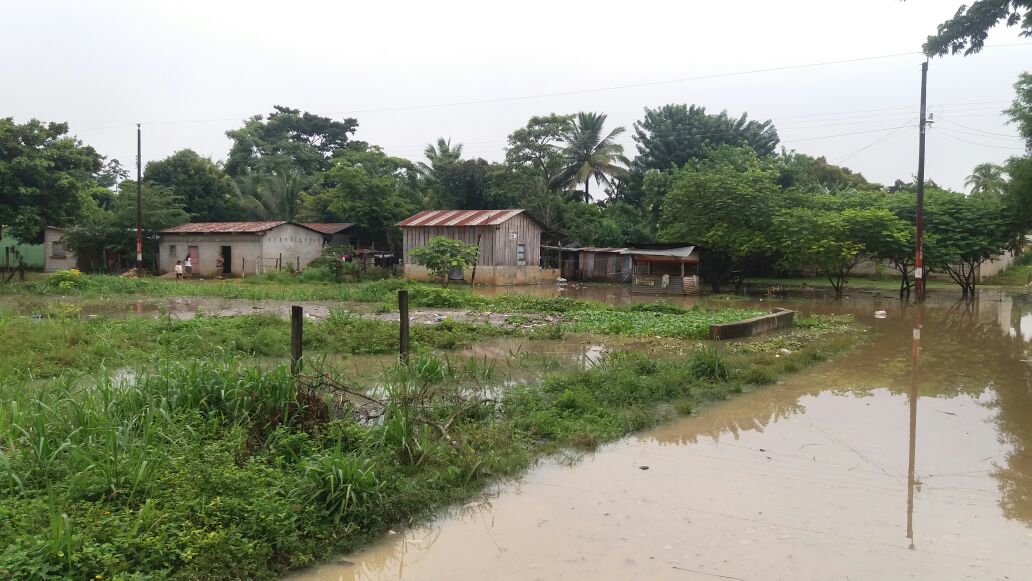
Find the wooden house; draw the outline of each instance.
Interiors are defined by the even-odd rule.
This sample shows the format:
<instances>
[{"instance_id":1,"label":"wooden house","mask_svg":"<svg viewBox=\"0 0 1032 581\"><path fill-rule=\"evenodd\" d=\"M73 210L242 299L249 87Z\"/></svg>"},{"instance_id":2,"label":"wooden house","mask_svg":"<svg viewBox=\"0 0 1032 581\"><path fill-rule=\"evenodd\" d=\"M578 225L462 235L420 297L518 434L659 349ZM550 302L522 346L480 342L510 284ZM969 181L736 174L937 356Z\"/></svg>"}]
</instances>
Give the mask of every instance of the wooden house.
<instances>
[{"instance_id":1,"label":"wooden house","mask_svg":"<svg viewBox=\"0 0 1032 581\"><path fill-rule=\"evenodd\" d=\"M424 267L412 262L409 257L412 250L426 245L431 238L442 236L478 246L478 258L475 268L467 272L459 271L452 273L452 279L498 286L534 284L553 281L561 275L558 269L541 267L541 236L545 228L522 209L499 210L426 210L397 223L403 233L404 277L417 280L429 280L431 276Z\"/></svg>"},{"instance_id":2,"label":"wooden house","mask_svg":"<svg viewBox=\"0 0 1032 581\"><path fill-rule=\"evenodd\" d=\"M664 249L628 249L633 265L632 293L653 294L696 295L701 294L699 274L700 261L699 254L693 245L684 247Z\"/></svg>"}]
</instances>

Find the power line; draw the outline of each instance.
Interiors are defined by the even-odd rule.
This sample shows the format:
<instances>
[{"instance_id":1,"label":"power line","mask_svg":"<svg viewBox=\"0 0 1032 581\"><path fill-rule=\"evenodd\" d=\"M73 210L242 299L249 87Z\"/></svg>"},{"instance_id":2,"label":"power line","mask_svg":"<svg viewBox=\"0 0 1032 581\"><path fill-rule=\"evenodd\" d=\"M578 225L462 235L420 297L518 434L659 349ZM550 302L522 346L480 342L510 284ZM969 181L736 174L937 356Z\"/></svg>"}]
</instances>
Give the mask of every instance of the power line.
<instances>
[{"instance_id":1,"label":"power line","mask_svg":"<svg viewBox=\"0 0 1032 581\"><path fill-rule=\"evenodd\" d=\"M891 132L878 138L867 145L844 156L838 158L833 162L837 165L844 163L853 157L866 150L890 138L895 135L901 130L909 126L902 126L896 128Z\"/></svg>"},{"instance_id":2,"label":"power line","mask_svg":"<svg viewBox=\"0 0 1032 581\"><path fill-rule=\"evenodd\" d=\"M681 78L576 90L552 92L526 95L440 103L377 108L357 109L328 112L327 115L346 115L366 113L393 112L511 102L563 96L568 96L665 85L783 71L796 70L896 58L907 56L924 55L920 51L916 51L845 59L720 73ZM149 125L203 123L227 122L241 120L240 116L223 118L194 120L160 120L144 122ZM1032 46L1032 43L1011 43L984 47L988 49L1021 46ZM129 123L82 130L89 131L129 127L135 124Z\"/></svg>"},{"instance_id":3,"label":"power line","mask_svg":"<svg viewBox=\"0 0 1032 581\"><path fill-rule=\"evenodd\" d=\"M1012 150L1019 150L1024 151L1026 147L1015 147L996 145L981 143L970 140L953 134L953 130L941 128L938 129L942 134L955 140L990 148Z\"/></svg>"},{"instance_id":4,"label":"power line","mask_svg":"<svg viewBox=\"0 0 1032 581\"><path fill-rule=\"evenodd\" d=\"M1017 135L992 132L971 127L957 123L947 118L941 119L941 120L961 128L989 136L995 136L1004 138L1021 140L1022 138Z\"/></svg>"}]
</instances>

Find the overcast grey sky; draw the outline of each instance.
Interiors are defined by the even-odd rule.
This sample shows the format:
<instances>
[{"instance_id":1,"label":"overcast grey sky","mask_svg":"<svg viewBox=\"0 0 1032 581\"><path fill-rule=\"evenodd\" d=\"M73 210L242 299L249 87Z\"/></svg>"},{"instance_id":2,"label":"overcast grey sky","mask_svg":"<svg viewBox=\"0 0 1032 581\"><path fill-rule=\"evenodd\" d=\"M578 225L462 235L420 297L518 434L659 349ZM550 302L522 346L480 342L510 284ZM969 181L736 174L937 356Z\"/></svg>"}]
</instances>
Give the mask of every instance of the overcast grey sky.
<instances>
[{"instance_id":1,"label":"overcast grey sky","mask_svg":"<svg viewBox=\"0 0 1032 581\"><path fill-rule=\"evenodd\" d=\"M224 159L230 145L223 132L278 104L336 117L355 116L360 124L356 138L383 146L389 154L419 160L424 146L441 135L465 144L466 155L502 160L506 136L533 115L591 110L608 113L611 125L633 126L645 107L684 102L775 121L784 146L844 164L881 183L915 174L921 42L962 0L797 0L578 2L523 0L516 2L177 1L173 2L4 0L1 5L0 116L69 122L75 135L129 167L135 159L135 122L144 123L144 163L188 147L215 159ZM999 111L1010 103L1017 74L1032 67L1032 42L1019 39L1016 29L1000 28L989 36L990 48L977 56L933 59L930 66L929 103L936 120L928 142L928 177L958 190L974 165L1019 154L1023 145ZM741 75L647 84L762 69L907 53L911 55ZM531 96L575 91L583 93L535 98ZM487 103L435 106L487 99ZM645 86L594 91L598 89L638 84ZM629 130L624 145L634 154Z\"/></svg>"}]
</instances>

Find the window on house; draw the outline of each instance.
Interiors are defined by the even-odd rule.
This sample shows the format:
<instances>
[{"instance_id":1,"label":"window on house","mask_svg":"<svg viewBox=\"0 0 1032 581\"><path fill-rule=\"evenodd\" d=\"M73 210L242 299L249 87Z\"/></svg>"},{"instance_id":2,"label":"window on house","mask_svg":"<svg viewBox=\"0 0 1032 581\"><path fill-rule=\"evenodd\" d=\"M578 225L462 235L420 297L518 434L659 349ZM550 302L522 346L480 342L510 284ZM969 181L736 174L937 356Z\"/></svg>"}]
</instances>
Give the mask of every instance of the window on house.
<instances>
[{"instance_id":1,"label":"window on house","mask_svg":"<svg viewBox=\"0 0 1032 581\"><path fill-rule=\"evenodd\" d=\"M62 259L66 258L66 252L64 244L61 242L52 242L52 249L51 258L58 258Z\"/></svg>"},{"instance_id":2,"label":"window on house","mask_svg":"<svg viewBox=\"0 0 1032 581\"><path fill-rule=\"evenodd\" d=\"M171 257L176 257L177 255L177 246L175 245L169 245L169 251L168 255Z\"/></svg>"},{"instance_id":3,"label":"window on house","mask_svg":"<svg viewBox=\"0 0 1032 581\"><path fill-rule=\"evenodd\" d=\"M526 244L518 244L516 249L517 257L517 266L524 266L527 264L526 255Z\"/></svg>"}]
</instances>

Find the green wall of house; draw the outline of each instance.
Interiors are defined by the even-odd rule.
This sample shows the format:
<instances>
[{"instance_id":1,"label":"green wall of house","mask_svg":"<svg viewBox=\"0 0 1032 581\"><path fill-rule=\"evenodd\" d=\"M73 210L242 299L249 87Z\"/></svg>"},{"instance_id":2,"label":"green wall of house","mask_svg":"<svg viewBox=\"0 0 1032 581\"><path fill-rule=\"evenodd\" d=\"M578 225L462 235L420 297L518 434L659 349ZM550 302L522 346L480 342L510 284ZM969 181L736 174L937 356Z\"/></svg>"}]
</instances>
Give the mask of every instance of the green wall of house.
<instances>
[{"instance_id":1,"label":"green wall of house","mask_svg":"<svg viewBox=\"0 0 1032 581\"><path fill-rule=\"evenodd\" d=\"M28 268L43 268L44 264L44 248L42 244L22 244L10 238L2 238L0 241L0 268L6 266L4 263L6 253L5 248L15 248L22 254L22 260ZM11 258L11 266L17 265L17 260L12 253Z\"/></svg>"}]
</instances>

